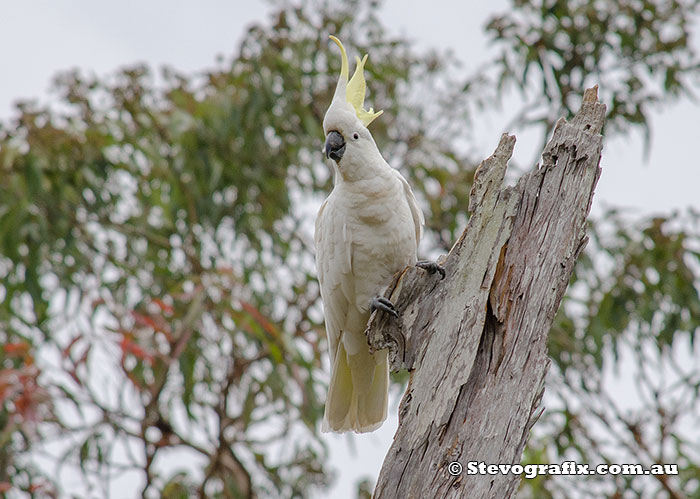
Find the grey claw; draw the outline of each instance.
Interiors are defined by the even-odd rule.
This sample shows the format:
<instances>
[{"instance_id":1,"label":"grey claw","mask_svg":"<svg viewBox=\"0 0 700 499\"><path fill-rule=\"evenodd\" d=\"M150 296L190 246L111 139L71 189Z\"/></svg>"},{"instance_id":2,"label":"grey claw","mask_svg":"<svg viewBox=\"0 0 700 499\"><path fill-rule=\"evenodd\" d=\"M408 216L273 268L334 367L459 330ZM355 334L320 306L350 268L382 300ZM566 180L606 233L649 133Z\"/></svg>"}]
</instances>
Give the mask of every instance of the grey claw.
<instances>
[{"instance_id":1,"label":"grey claw","mask_svg":"<svg viewBox=\"0 0 700 499\"><path fill-rule=\"evenodd\" d=\"M370 314L376 310L381 310L392 315L397 318L400 317L394 306L392 302L386 298L382 296L376 296L370 300Z\"/></svg>"},{"instance_id":2,"label":"grey claw","mask_svg":"<svg viewBox=\"0 0 700 499\"><path fill-rule=\"evenodd\" d=\"M432 274L439 272L441 276L441 279L444 279L446 275L445 268L437 263L432 261L426 260L422 260L415 263L416 266L425 270Z\"/></svg>"}]
</instances>

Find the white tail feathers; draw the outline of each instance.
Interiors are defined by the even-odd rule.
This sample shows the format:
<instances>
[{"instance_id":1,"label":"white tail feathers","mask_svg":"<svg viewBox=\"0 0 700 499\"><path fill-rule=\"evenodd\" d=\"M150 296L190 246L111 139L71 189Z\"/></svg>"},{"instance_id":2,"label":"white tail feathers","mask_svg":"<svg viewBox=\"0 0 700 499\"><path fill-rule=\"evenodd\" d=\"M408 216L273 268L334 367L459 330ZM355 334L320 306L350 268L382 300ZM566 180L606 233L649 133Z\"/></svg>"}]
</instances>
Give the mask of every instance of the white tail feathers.
<instances>
[{"instance_id":1,"label":"white tail feathers","mask_svg":"<svg viewBox=\"0 0 700 499\"><path fill-rule=\"evenodd\" d=\"M341 336L333 363L331 379L321 432L339 432L354 431L358 433L370 432L381 426L387 416L389 375L387 351L385 350L370 354L367 348L362 348L356 355L348 355Z\"/></svg>"}]
</instances>

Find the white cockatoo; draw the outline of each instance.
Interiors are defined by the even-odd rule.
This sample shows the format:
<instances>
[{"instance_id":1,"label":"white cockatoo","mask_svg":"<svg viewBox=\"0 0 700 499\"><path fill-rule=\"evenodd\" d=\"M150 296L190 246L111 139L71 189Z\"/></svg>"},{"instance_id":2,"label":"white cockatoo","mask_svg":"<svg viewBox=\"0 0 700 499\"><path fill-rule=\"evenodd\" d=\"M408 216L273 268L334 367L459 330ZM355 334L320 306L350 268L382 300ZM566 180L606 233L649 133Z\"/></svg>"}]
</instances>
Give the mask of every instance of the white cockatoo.
<instances>
[{"instance_id":1,"label":"white cockatoo","mask_svg":"<svg viewBox=\"0 0 700 499\"><path fill-rule=\"evenodd\" d=\"M319 210L315 226L316 263L331 357L331 378L321 431L345 432L352 430L359 433L372 431L381 426L387 415L389 372L386 350L371 353L364 333L371 311L376 308L397 317L393 304L379 295L395 273L417 262L417 246L421 237L424 218L408 182L384 160L366 126L383 113L363 109L366 87L363 71L367 56L362 59L356 57L356 69L350 81L347 54L342 44L336 37L330 36L340 49L342 57L341 71L333 99L324 117L325 154L332 162L335 175L334 188ZM426 261L428 271L443 270Z\"/></svg>"}]
</instances>

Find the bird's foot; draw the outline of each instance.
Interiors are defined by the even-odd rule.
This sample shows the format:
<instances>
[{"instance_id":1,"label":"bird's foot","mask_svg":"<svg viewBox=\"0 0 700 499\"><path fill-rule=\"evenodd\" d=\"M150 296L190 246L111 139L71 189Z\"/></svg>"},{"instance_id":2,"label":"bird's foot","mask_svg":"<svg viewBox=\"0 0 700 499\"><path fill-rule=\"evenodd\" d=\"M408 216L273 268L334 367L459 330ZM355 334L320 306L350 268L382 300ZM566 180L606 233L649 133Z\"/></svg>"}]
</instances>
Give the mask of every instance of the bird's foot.
<instances>
[{"instance_id":1,"label":"bird's foot","mask_svg":"<svg viewBox=\"0 0 700 499\"><path fill-rule=\"evenodd\" d=\"M395 307L391 301L386 298L382 296L377 296L373 298L369 301L370 309L370 314L376 310L381 310L387 313L392 315L398 319L399 315Z\"/></svg>"},{"instance_id":2,"label":"bird's foot","mask_svg":"<svg viewBox=\"0 0 700 499\"><path fill-rule=\"evenodd\" d=\"M446 274L444 267L440 265L436 262L427 260L422 260L415 263L416 266L425 270L432 274L439 272L441 276L441 279L444 279Z\"/></svg>"}]
</instances>

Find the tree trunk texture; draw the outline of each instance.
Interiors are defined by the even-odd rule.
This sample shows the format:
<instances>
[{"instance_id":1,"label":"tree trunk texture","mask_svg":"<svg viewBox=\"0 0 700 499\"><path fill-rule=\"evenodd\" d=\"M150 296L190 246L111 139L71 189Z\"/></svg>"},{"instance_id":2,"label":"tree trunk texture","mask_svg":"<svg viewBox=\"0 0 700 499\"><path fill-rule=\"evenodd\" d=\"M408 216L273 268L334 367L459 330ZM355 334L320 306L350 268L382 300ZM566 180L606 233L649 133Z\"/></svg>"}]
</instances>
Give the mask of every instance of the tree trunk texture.
<instances>
[{"instance_id":1,"label":"tree trunk texture","mask_svg":"<svg viewBox=\"0 0 700 499\"><path fill-rule=\"evenodd\" d=\"M385 294L397 307L401 319L373 313L366 332L372 349L389 348L392 370L408 369L411 377L399 408L399 426L375 487L375 498L508 498L516 494L520 475L467 475L467 462L475 461L490 464L519 464L530 429L542 412L538 408L543 395L545 374L548 368L547 335L574 268L575 261L586 243L585 225L598 175L606 107L597 100L597 86L585 92L581 109L569 124L560 118L542 155L542 165L522 177L514 187L502 186L508 160L512 155L516 137L504 134L493 155L481 163L476 172L469 203L470 218L467 227L448 255L439 259L446 271L445 278L411 266L395 276ZM448 464L457 461L465 470L454 477L448 470Z\"/></svg>"}]
</instances>

